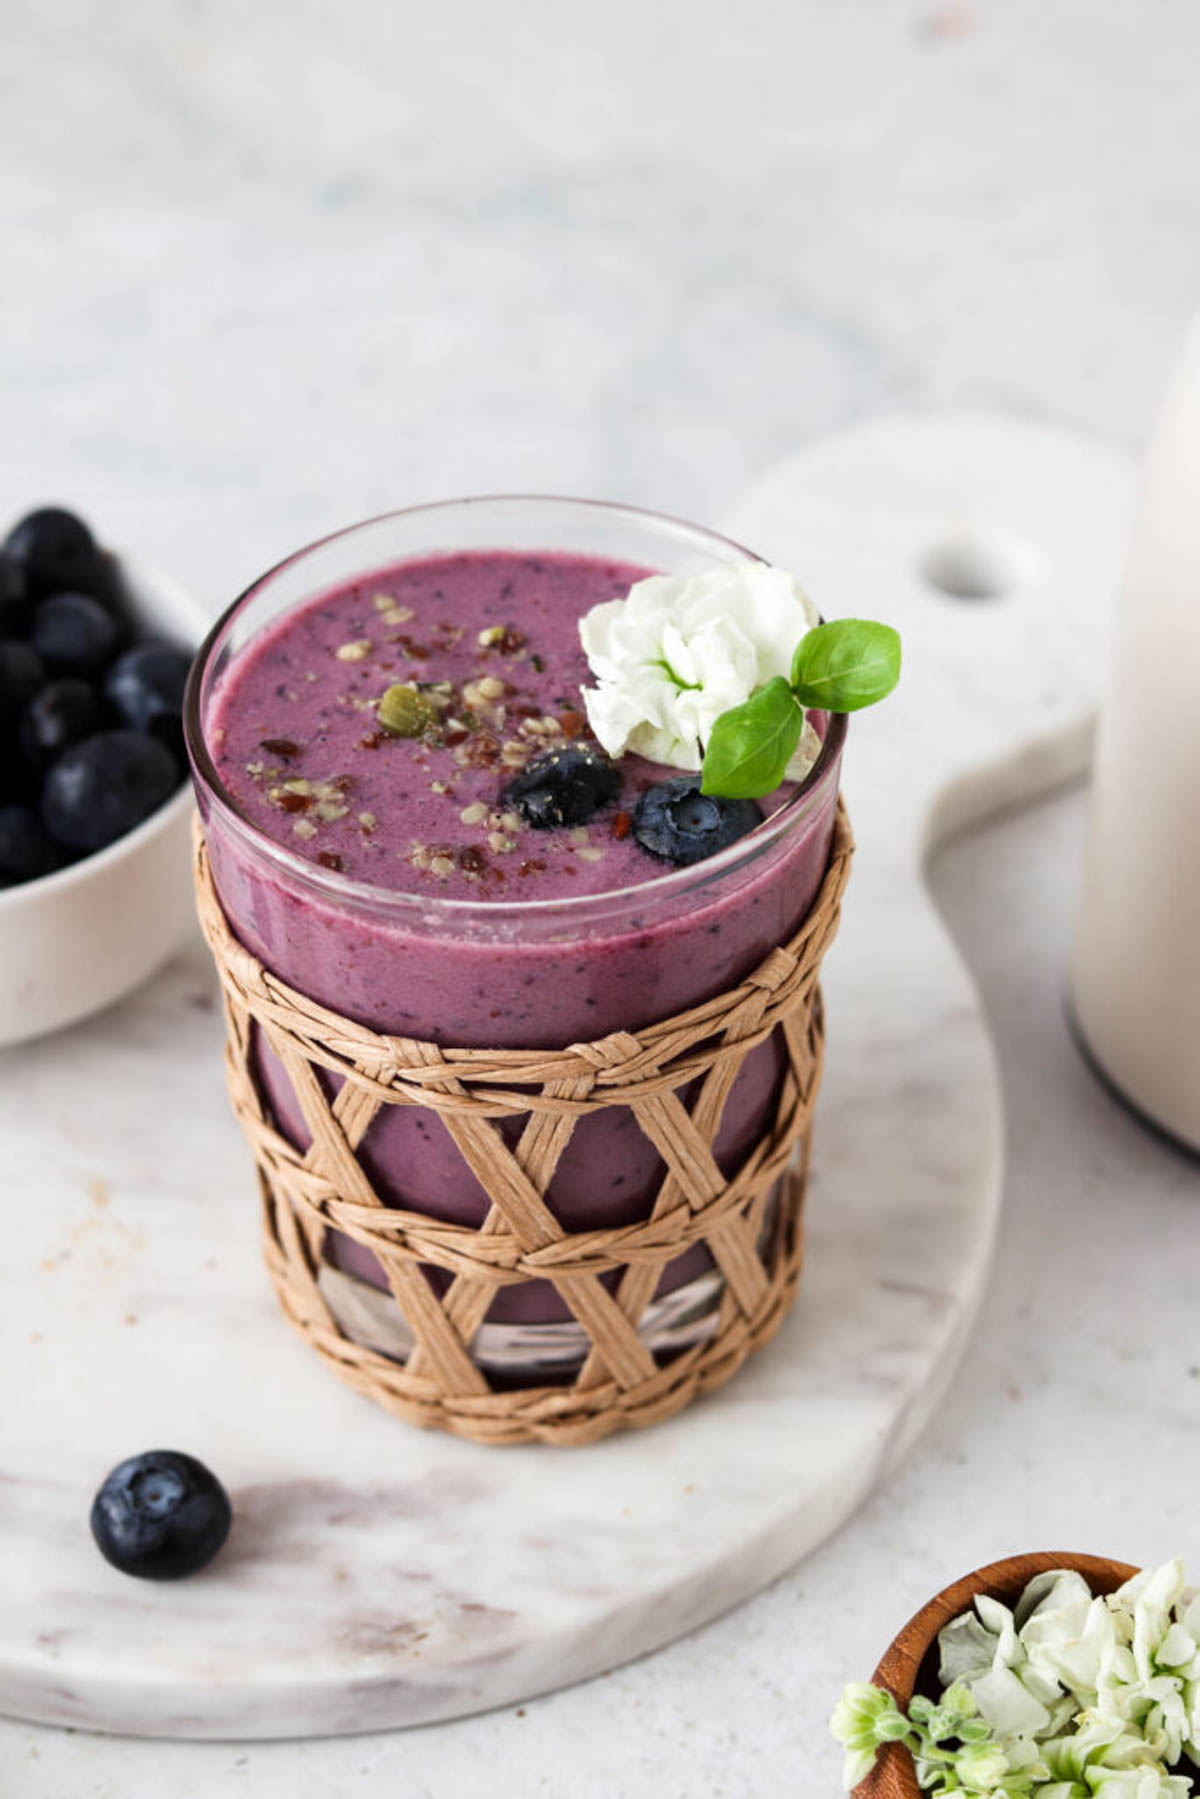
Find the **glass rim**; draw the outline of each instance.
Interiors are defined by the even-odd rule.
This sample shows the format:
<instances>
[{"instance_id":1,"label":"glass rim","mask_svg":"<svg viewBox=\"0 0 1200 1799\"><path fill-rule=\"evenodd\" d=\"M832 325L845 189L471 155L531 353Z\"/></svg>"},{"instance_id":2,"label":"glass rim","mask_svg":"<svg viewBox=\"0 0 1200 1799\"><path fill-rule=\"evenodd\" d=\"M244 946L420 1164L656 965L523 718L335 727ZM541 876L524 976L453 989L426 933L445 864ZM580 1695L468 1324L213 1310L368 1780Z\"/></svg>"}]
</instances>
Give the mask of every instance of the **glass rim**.
<instances>
[{"instance_id":1,"label":"glass rim","mask_svg":"<svg viewBox=\"0 0 1200 1799\"><path fill-rule=\"evenodd\" d=\"M184 743L199 785L261 854L290 876L315 889L328 900L428 918L492 921L550 916L577 917L627 901L645 904L674 896L762 854L806 815L840 756L847 730L847 715L831 712L817 759L795 791L775 813L721 851L694 864L671 869L630 886L546 899L463 900L385 888L356 880L312 862L265 833L225 786L205 742L202 715L204 677L227 632L247 605L288 570L331 545L385 523L471 508L533 506L580 508L685 535L701 546L719 544L745 561L767 565L766 559L735 539L672 514L617 502L543 493L504 492L444 499L381 512L324 535L281 558L255 579L222 611L196 651L185 689L183 708ZM539 546L552 554L553 544Z\"/></svg>"}]
</instances>

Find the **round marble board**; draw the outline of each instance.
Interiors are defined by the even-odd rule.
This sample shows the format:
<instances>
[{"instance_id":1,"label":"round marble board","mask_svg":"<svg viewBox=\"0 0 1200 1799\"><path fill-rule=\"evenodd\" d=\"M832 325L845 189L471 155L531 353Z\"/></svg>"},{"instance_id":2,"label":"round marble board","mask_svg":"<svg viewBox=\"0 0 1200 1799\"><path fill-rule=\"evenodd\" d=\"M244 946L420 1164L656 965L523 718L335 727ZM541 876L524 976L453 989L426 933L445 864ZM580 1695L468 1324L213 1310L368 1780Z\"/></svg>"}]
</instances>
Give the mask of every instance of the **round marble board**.
<instances>
[{"instance_id":1,"label":"round marble board","mask_svg":"<svg viewBox=\"0 0 1200 1799\"><path fill-rule=\"evenodd\" d=\"M0 1055L0 1155L8 1217L0 1276L0 1709L33 1719L129 1733L202 1737L312 1736L417 1724L511 1702L586 1677L662 1645L745 1598L815 1546L851 1513L928 1419L962 1346L986 1276L1002 1186L1002 1109L993 1054L973 986L923 888L923 858L949 830L1031 796L1081 769L1129 512L1131 471L1117 456L1039 426L967 419L881 422L817 446L776 470L726 520L731 533L801 576L828 614L887 617L903 630L907 669L898 695L852 724L845 786L859 846L840 938L827 962L828 1060L817 1120L806 1269L795 1311L773 1344L724 1389L668 1424L580 1450L490 1449L408 1428L339 1385L282 1322L260 1265L250 1162L225 1104L216 988L197 944L126 1004L74 1031ZM116 1460L151 1445L186 1448L214 1466L231 1490L237 1521L224 1553L202 1576L165 1587L121 1577L99 1558L86 1527L94 1486Z\"/></svg>"}]
</instances>

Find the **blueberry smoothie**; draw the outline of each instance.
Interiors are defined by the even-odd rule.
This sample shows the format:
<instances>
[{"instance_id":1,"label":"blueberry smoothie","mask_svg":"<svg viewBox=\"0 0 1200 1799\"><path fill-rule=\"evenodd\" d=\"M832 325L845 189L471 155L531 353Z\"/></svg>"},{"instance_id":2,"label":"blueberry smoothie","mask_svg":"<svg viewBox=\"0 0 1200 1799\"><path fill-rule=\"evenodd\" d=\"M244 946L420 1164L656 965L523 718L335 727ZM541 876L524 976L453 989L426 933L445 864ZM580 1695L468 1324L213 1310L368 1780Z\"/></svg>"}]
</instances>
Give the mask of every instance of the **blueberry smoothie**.
<instances>
[{"instance_id":1,"label":"blueberry smoothie","mask_svg":"<svg viewBox=\"0 0 1200 1799\"><path fill-rule=\"evenodd\" d=\"M377 1030L464 1047L561 1047L670 1016L729 988L798 927L822 880L832 834L843 722L830 721L817 765L805 783L759 802L708 802L681 773L628 755L611 762L591 737L580 694L591 678L577 623L597 603L621 597L652 569L747 559L735 545L635 515L543 501L541 526L502 515L519 502L477 503L501 514L477 525L482 541L450 546L441 507L376 523L295 558L240 601L209 639L191 721L198 790L217 895L236 936L287 984ZM609 1228L646 1216L664 1170L630 1113L617 1109L580 1120L546 1197L568 1228ZM381 1199L459 1223L481 1223L489 1203L434 1114L396 1106L378 1116L359 1153ZM731 1093L714 1153L727 1174L737 1167L770 1116L784 1065L780 1047L771 1040L753 1051ZM355 1287L386 1290L384 1274L365 1249L333 1233L326 1244L331 1309ZM555 1324L567 1317L553 1288L536 1284L502 1289L484 1326ZM303 1148L308 1134L285 1073L260 1040L256 1069L279 1130ZM671 1264L659 1293L717 1278L702 1247Z\"/></svg>"}]
</instances>

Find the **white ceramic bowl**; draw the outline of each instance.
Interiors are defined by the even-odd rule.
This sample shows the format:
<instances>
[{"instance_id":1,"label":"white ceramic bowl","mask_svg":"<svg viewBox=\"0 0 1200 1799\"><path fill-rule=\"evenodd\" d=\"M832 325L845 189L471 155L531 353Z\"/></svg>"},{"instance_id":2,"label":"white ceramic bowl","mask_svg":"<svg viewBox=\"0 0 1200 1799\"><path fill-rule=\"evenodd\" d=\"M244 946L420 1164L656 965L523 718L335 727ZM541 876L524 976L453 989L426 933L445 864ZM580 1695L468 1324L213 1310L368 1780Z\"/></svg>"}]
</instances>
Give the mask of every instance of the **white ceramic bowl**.
<instances>
[{"instance_id":1,"label":"white ceramic bowl","mask_svg":"<svg viewBox=\"0 0 1200 1799\"><path fill-rule=\"evenodd\" d=\"M189 779L147 822L105 849L47 877L0 890L0 1047L39 1036L77 1021L117 1000L140 984L174 953L194 927L190 858L191 783ZM210 622L179 584L122 557L118 566L137 622L189 646L198 645Z\"/></svg>"}]
</instances>

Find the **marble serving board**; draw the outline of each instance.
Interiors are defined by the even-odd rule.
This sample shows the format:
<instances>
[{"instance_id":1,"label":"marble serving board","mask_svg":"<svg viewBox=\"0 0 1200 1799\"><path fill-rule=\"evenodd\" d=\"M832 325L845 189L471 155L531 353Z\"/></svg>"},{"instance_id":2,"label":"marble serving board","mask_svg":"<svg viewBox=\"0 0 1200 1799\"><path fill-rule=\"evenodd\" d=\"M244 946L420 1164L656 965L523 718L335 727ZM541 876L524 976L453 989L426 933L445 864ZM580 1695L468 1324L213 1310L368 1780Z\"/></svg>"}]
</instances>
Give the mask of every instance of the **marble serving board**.
<instances>
[{"instance_id":1,"label":"marble serving board","mask_svg":"<svg viewBox=\"0 0 1200 1799\"><path fill-rule=\"evenodd\" d=\"M828 1059L816 1133L805 1273L795 1311L775 1341L727 1387L667 1424L581 1450L489 1449L407 1428L342 1387L281 1321L260 1262L250 1162L224 1101L216 988L198 945L127 1003L75 1031L0 1055L0 1166L7 1218L0 1290L0 1710L37 1720L146 1735L249 1738L358 1732L463 1715L579 1680L660 1646L745 1598L818 1544L848 1516L923 1427L950 1375L986 1279L1002 1185L1003 1119L994 1058L974 987L923 887L924 858L950 830L1032 797L1082 768L1130 511L1131 470L1119 457L1049 429L1007 421L887 420L819 445L771 473L725 521L732 534L802 575L827 614L885 616L903 630L907 666L899 694L853 723L844 784L859 844L841 935L827 963ZM235 1530L217 1563L189 1582L161 1587L120 1577L94 1551L86 1520L95 1485L116 1460L151 1445L187 1448L219 1471L235 1502Z\"/></svg>"}]
</instances>

